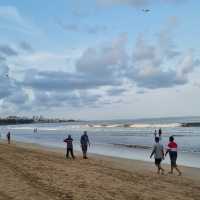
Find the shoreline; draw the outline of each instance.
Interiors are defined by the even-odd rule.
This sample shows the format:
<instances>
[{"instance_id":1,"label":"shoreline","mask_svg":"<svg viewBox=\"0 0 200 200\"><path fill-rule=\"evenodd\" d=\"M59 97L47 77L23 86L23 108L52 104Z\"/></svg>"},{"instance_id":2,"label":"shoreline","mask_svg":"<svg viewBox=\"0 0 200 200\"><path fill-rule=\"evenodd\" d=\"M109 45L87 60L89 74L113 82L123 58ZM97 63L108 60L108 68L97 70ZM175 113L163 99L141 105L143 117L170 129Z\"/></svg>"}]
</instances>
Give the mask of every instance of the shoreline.
<instances>
[{"instance_id":1,"label":"shoreline","mask_svg":"<svg viewBox=\"0 0 200 200\"><path fill-rule=\"evenodd\" d=\"M106 146L100 147L91 145L91 148L89 148L89 152L91 152L91 154L116 158L132 160L142 161L150 163L154 163L154 159L149 159L149 157L151 153L151 149L135 148L134 147L134 151L130 152L129 149L124 147L120 148L114 148ZM199 153L183 152L179 152L177 163L178 165L188 167L200 168L200 160ZM63 149L65 148L65 144L60 145L61 143L55 145L50 143L45 143L41 142L40 144L39 142L16 140L12 140L15 142L31 144L45 147L46 148L59 149ZM81 152L80 145L79 143L74 143L74 151ZM166 163L166 165L170 163L169 157L168 155L162 163L165 165ZM115 147L115 145L112 146ZM132 147L131 150L133 150Z\"/></svg>"},{"instance_id":2,"label":"shoreline","mask_svg":"<svg viewBox=\"0 0 200 200\"><path fill-rule=\"evenodd\" d=\"M145 170L155 174L156 170L156 169L154 165L154 161L153 157L152 159L148 161L119 157L100 154L94 153L90 153L89 151L89 157L96 160L102 160L108 162L114 166L118 168L132 172L136 172L135 168ZM15 141L13 141L12 144L18 147L39 151L44 151L49 153L52 152L61 155L64 159L65 157L65 152L66 152L65 148L57 147L51 147L35 143L30 143ZM194 167L182 165L178 165L183 172L183 176L189 178L193 177L192 178L200 181L200 167ZM166 171L170 171L170 164L163 163L162 165ZM75 155L76 156L80 157L82 156L82 152L80 151L74 151ZM6 140L2 140L0 141L0 145L3 141L3 144L6 144ZM134 168L131 167L134 166Z\"/></svg>"}]
</instances>

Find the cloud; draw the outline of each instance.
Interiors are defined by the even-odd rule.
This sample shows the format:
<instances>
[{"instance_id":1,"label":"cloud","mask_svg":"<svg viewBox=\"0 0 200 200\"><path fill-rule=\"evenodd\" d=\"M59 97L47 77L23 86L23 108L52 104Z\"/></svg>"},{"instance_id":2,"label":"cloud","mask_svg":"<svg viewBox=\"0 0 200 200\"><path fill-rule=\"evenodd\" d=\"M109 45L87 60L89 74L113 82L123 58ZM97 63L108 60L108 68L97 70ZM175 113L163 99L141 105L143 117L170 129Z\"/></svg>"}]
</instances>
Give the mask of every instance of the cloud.
<instances>
[{"instance_id":1,"label":"cloud","mask_svg":"<svg viewBox=\"0 0 200 200\"><path fill-rule=\"evenodd\" d=\"M110 44L103 44L102 47L94 48L89 48L84 51L81 57L77 60L76 65L76 67L77 71L83 74L88 76L88 78L90 78L94 77L98 79L104 79L116 81L118 82L119 80L119 75L123 73L123 67L127 65L128 55L126 51L127 38L127 34L121 34L118 38L114 39Z\"/></svg>"},{"instance_id":2,"label":"cloud","mask_svg":"<svg viewBox=\"0 0 200 200\"><path fill-rule=\"evenodd\" d=\"M2 100L5 102L14 104L18 105L20 104L24 104L28 97L24 92L21 87L19 83L15 80L12 79L8 76L7 76L9 73L9 67L4 63L0 63L0 82L1 80L0 89L0 100Z\"/></svg>"},{"instance_id":3,"label":"cloud","mask_svg":"<svg viewBox=\"0 0 200 200\"><path fill-rule=\"evenodd\" d=\"M68 49L60 53L56 53L48 51L38 51L32 48L34 50L22 50L20 46L19 52L18 58L15 63L18 65L16 69L13 68L13 71L20 70L35 69L39 69L45 71L45 70L50 71L51 70L64 71L69 71L73 71L74 66L73 65L73 61L80 53L78 50Z\"/></svg>"},{"instance_id":4,"label":"cloud","mask_svg":"<svg viewBox=\"0 0 200 200\"><path fill-rule=\"evenodd\" d=\"M1 80L0 84L1 82L0 87L0 99L4 98L10 95L11 93L10 89L11 87L11 83L7 76L8 72L9 74L9 69L7 65L3 63L0 62L0 80Z\"/></svg>"},{"instance_id":5,"label":"cloud","mask_svg":"<svg viewBox=\"0 0 200 200\"><path fill-rule=\"evenodd\" d=\"M6 57L9 56L17 56L18 54L18 52L14 49L8 45L0 45L0 53L1 57L2 55Z\"/></svg>"},{"instance_id":6,"label":"cloud","mask_svg":"<svg viewBox=\"0 0 200 200\"><path fill-rule=\"evenodd\" d=\"M110 79L99 78L91 77L90 78L87 76L82 74L63 72L65 71L42 71L30 70L25 73L25 77L22 83L24 86L32 88L39 90L48 91L69 91L79 89L77 90L90 89L97 88L106 85L110 85L114 84L112 80Z\"/></svg>"},{"instance_id":7,"label":"cloud","mask_svg":"<svg viewBox=\"0 0 200 200\"><path fill-rule=\"evenodd\" d=\"M0 59L0 106L2 112L7 111L12 112L17 110L17 108L20 108L25 105L25 104L28 100L28 95L26 94L21 86L18 81L15 80L15 78L10 77L10 68L6 61L8 61L10 57L18 55L18 52L14 50L10 47L7 45L1 45L0 48L0 54L3 54L3 59Z\"/></svg>"},{"instance_id":8,"label":"cloud","mask_svg":"<svg viewBox=\"0 0 200 200\"><path fill-rule=\"evenodd\" d=\"M20 108L26 110L36 109L45 111L46 108L69 107L83 107L85 106L96 107L114 103L121 102L123 99L132 88L136 89L136 93L141 94L150 90L161 88L169 88L186 84L190 81L190 76L200 64L200 61L196 58L194 50L187 50L184 52L179 50L172 39L173 37L173 28L178 22L176 18L171 18L166 26L150 41L146 40L145 35L140 34L132 49L128 44L128 38L126 33L121 34L110 41L106 41L101 44L81 50L77 53L70 54L69 52L60 54L56 53L32 51L32 46L24 41L13 47L9 45L0 45L0 75L1 79L0 94L1 105L8 109L10 106L14 109ZM74 65L70 70L69 63L65 62L68 57L70 60L70 65ZM17 76L15 66L19 71L19 77ZM8 78L5 74L9 74Z\"/></svg>"},{"instance_id":9,"label":"cloud","mask_svg":"<svg viewBox=\"0 0 200 200\"><path fill-rule=\"evenodd\" d=\"M135 93L140 94L145 94L147 92L144 90L139 90Z\"/></svg>"},{"instance_id":10,"label":"cloud","mask_svg":"<svg viewBox=\"0 0 200 200\"><path fill-rule=\"evenodd\" d=\"M6 101L12 104L20 106L21 105L23 106L29 99L29 97L21 88L17 87L15 87L15 89L12 93L7 99L6 97Z\"/></svg>"},{"instance_id":11,"label":"cloud","mask_svg":"<svg viewBox=\"0 0 200 200\"><path fill-rule=\"evenodd\" d=\"M121 87L117 88L119 87L113 87L111 88L106 91L106 92L108 96L119 96L123 94L125 91L126 93L126 89L124 88L119 88Z\"/></svg>"},{"instance_id":12,"label":"cloud","mask_svg":"<svg viewBox=\"0 0 200 200\"><path fill-rule=\"evenodd\" d=\"M175 16L170 16L167 21L167 23L164 28L163 27L157 36L158 38L158 44L160 48L161 53L166 55L167 59L173 59L181 54L182 53L178 51L174 41L173 40L173 34L179 24L178 18Z\"/></svg>"},{"instance_id":13,"label":"cloud","mask_svg":"<svg viewBox=\"0 0 200 200\"><path fill-rule=\"evenodd\" d=\"M177 76L176 71L174 70L170 70L166 71L160 70L162 69L155 70L152 68L143 68L144 71L143 72L140 71L136 71L134 76L133 77L138 87L146 88L148 89L167 88L179 85L182 85L187 83L187 79ZM145 72L146 69L147 72Z\"/></svg>"},{"instance_id":14,"label":"cloud","mask_svg":"<svg viewBox=\"0 0 200 200\"><path fill-rule=\"evenodd\" d=\"M179 62L177 68L178 68L178 72L179 74L185 76L183 75L187 75L187 74L192 72L196 67L200 66L200 60L198 59L194 59L194 51L190 50L188 50L183 56L181 60Z\"/></svg>"},{"instance_id":15,"label":"cloud","mask_svg":"<svg viewBox=\"0 0 200 200\"><path fill-rule=\"evenodd\" d=\"M26 88L32 91L33 97L32 105L49 106L54 106L59 103L61 105L67 105L76 106L86 104L84 105L98 106L98 103L102 96L101 88L109 86L113 91L108 91L108 96L113 96L121 93L125 90L121 89L115 90L114 87L122 84L123 80L121 77L123 73L123 68L127 63L127 54L125 49L127 41L127 34L123 34L110 42L106 42L99 46L95 48L89 48L83 51L79 58L76 60L74 70L73 72L68 72L61 70L55 70L29 69L30 70L25 69L23 70L22 79L18 82L22 88ZM105 100L100 102L104 104Z\"/></svg>"},{"instance_id":16,"label":"cloud","mask_svg":"<svg viewBox=\"0 0 200 200\"><path fill-rule=\"evenodd\" d=\"M94 25L82 24L74 23L66 24L61 21L62 20L57 20L56 23L64 30L70 32L81 33L94 34L98 34L107 32L108 30L107 26L99 25Z\"/></svg>"},{"instance_id":17,"label":"cloud","mask_svg":"<svg viewBox=\"0 0 200 200\"><path fill-rule=\"evenodd\" d=\"M0 62L5 62L6 60L5 56L1 55L0 56Z\"/></svg>"},{"instance_id":18,"label":"cloud","mask_svg":"<svg viewBox=\"0 0 200 200\"><path fill-rule=\"evenodd\" d=\"M31 53L34 51L33 47L27 42L25 41L23 41L19 43L19 45L20 49L21 49L26 52Z\"/></svg>"},{"instance_id":19,"label":"cloud","mask_svg":"<svg viewBox=\"0 0 200 200\"><path fill-rule=\"evenodd\" d=\"M101 99L101 95L98 95L90 93L86 91L70 91L66 92L54 91L47 92L39 91L34 91L34 97L32 103L32 107L39 109L46 109L47 107L50 109L52 109L60 107L76 107L74 108L81 107L85 107L90 106L88 107L97 106L100 99Z\"/></svg>"},{"instance_id":20,"label":"cloud","mask_svg":"<svg viewBox=\"0 0 200 200\"><path fill-rule=\"evenodd\" d=\"M164 37L161 43L159 36L156 44L149 44L141 35L137 40L136 45L133 52L133 61L132 66L128 72L128 77L134 81L138 87L150 89L164 88L173 87L179 85L183 85L189 82L189 74L193 72L196 67L199 66L199 60L195 58L195 57L191 51L184 53L180 52L171 54L175 52L175 46L170 44L171 40L167 36L165 41ZM171 64L170 60L173 60L173 65ZM163 43L167 43L164 46Z\"/></svg>"}]
</instances>

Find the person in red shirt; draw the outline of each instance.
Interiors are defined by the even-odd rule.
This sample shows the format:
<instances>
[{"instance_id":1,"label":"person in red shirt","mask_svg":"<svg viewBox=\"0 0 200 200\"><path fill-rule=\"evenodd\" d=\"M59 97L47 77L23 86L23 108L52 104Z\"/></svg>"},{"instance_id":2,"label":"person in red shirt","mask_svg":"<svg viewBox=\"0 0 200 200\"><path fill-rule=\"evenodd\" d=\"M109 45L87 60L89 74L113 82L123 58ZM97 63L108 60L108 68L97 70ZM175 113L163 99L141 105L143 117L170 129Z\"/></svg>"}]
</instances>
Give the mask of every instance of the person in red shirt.
<instances>
[{"instance_id":1,"label":"person in red shirt","mask_svg":"<svg viewBox=\"0 0 200 200\"><path fill-rule=\"evenodd\" d=\"M179 176L182 174L178 167L176 163L177 157L177 149L178 145L177 145L175 141L174 143L174 137L172 136L169 137L169 142L166 153L165 152L165 157L169 152L169 156L171 161L171 172L168 173L173 174L173 169L177 169L175 170L177 171Z\"/></svg>"}]
</instances>

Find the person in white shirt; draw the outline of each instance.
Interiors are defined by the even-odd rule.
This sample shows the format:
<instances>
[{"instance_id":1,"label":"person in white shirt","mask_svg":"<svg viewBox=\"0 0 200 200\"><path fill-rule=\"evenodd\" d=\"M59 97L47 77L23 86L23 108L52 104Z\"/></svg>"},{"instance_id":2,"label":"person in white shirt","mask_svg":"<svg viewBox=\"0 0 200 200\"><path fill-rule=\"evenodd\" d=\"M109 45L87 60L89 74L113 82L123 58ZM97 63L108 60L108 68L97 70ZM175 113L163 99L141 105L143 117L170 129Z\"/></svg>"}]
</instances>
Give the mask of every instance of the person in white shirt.
<instances>
[{"instance_id":1,"label":"person in white shirt","mask_svg":"<svg viewBox=\"0 0 200 200\"><path fill-rule=\"evenodd\" d=\"M161 174L164 174L164 170L161 166L161 163L164 158L164 149L163 145L159 143L159 137L155 137L155 142L156 142L153 147L152 152L150 156L150 158L154 155L155 160L155 164L157 168L157 172L159 175L161 170Z\"/></svg>"}]
</instances>

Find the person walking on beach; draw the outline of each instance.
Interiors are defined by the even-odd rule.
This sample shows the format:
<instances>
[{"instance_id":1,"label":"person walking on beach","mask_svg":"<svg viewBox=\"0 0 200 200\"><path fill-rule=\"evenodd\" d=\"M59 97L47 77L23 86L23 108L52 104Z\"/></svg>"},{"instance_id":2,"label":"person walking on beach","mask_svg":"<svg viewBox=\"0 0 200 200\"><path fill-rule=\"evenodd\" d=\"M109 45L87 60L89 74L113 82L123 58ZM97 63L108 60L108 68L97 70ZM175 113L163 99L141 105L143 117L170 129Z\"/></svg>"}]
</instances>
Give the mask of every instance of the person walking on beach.
<instances>
[{"instance_id":1,"label":"person walking on beach","mask_svg":"<svg viewBox=\"0 0 200 200\"><path fill-rule=\"evenodd\" d=\"M72 135L67 135L69 136L65 139L64 140L64 141L67 145L66 157L68 160L69 156L69 152L70 153L72 158L75 159L75 157L73 151L73 140L71 136Z\"/></svg>"},{"instance_id":2,"label":"person walking on beach","mask_svg":"<svg viewBox=\"0 0 200 200\"><path fill-rule=\"evenodd\" d=\"M88 158L87 155L87 150L89 145L90 147L90 143L89 138L87 134L87 131L84 131L84 132L80 139L81 146L83 154L83 159L87 159Z\"/></svg>"},{"instance_id":3,"label":"person walking on beach","mask_svg":"<svg viewBox=\"0 0 200 200\"><path fill-rule=\"evenodd\" d=\"M175 168L178 173L179 177L182 174L178 167L176 163L177 157L177 148L178 146L176 142L174 142L174 137L172 136L169 137L169 142L166 153L165 152L165 157L169 152L169 156L171 161L171 171L168 173L173 174L173 169Z\"/></svg>"},{"instance_id":4,"label":"person walking on beach","mask_svg":"<svg viewBox=\"0 0 200 200\"><path fill-rule=\"evenodd\" d=\"M156 142L153 147L152 154L151 152L150 158L154 155L155 160L155 164L157 168L157 172L159 175L161 170L161 174L164 174L164 170L161 166L161 163L164 158L164 149L163 145L159 143L159 137L155 137L155 142Z\"/></svg>"},{"instance_id":5,"label":"person walking on beach","mask_svg":"<svg viewBox=\"0 0 200 200\"><path fill-rule=\"evenodd\" d=\"M8 144L10 144L11 136L10 132L7 133L7 138Z\"/></svg>"}]
</instances>

